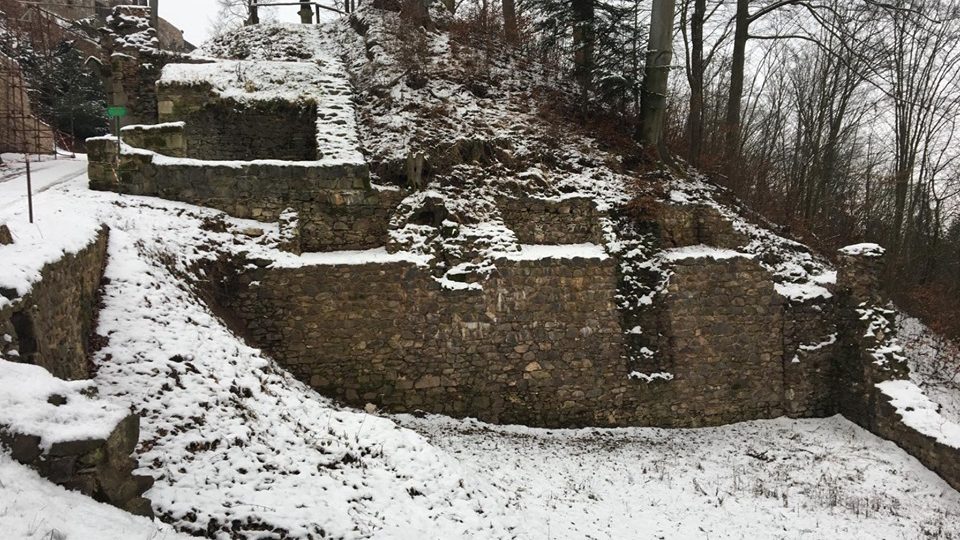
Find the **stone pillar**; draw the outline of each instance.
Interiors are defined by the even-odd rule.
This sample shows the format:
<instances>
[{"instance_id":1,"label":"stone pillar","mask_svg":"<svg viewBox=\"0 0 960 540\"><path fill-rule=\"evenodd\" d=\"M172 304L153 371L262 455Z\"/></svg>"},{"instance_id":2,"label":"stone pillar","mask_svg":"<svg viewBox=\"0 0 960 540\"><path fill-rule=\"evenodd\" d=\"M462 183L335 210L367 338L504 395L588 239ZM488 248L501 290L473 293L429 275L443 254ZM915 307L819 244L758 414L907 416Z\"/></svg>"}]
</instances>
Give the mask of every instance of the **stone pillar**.
<instances>
[{"instance_id":1,"label":"stone pillar","mask_svg":"<svg viewBox=\"0 0 960 540\"><path fill-rule=\"evenodd\" d=\"M857 303L866 302L870 304L882 305L886 303L886 296L882 293L880 285L880 277L883 269L885 249L878 245L870 243L865 243L847 246L838 250L838 267L837 284L841 293L849 294L850 298Z\"/></svg>"},{"instance_id":2,"label":"stone pillar","mask_svg":"<svg viewBox=\"0 0 960 540\"><path fill-rule=\"evenodd\" d=\"M301 7L298 13L300 16L302 24L312 24L313 20L313 11L312 7L308 2L308 0L300 0Z\"/></svg>"},{"instance_id":3,"label":"stone pillar","mask_svg":"<svg viewBox=\"0 0 960 540\"><path fill-rule=\"evenodd\" d=\"M841 348L837 369L839 383L835 389L835 396L839 411L849 419L868 429L873 430L880 401L876 384L889 380L906 379L910 373L896 340L895 311L886 308L887 300L880 287L880 278L883 267L884 248L876 244L865 243L848 246L839 250L837 286L840 297L840 315L838 319L838 331Z\"/></svg>"}]
</instances>

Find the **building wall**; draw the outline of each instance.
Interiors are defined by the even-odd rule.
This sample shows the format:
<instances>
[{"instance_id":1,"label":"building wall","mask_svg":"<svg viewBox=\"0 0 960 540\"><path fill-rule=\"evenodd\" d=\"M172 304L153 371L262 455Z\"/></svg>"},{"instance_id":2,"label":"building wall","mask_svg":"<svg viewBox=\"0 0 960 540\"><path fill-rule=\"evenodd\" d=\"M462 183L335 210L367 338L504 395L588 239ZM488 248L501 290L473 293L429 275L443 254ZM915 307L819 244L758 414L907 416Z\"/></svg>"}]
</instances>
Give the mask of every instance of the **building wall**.
<instances>
[{"instance_id":1,"label":"building wall","mask_svg":"<svg viewBox=\"0 0 960 540\"><path fill-rule=\"evenodd\" d=\"M54 149L54 135L51 127L33 116L26 85L19 64L14 60L0 53L0 153L7 152L52 153Z\"/></svg>"},{"instance_id":2,"label":"building wall","mask_svg":"<svg viewBox=\"0 0 960 540\"><path fill-rule=\"evenodd\" d=\"M496 200L505 225L516 233L518 240L521 244L565 244L590 242L601 243L603 235L599 219L601 215L592 199L581 197L556 200L541 199L532 197L502 197Z\"/></svg>"},{"instance_id":3,"label":"building wall","mask_svg":"<svg viewBox=\"0 0 960 540\"><path fill-rule=\"evenodd\" d=\"M87 144L90 188L140 195L150 195L220 209L236 217L276 222L285 210L292 209L298 216L299 251L324 251L378 247L386 244L390 214L402 196L401 192L370 189L367 165L319 165L312 163L222 163L191 160L166 160L148 153L124 154L117 169L115 140L106 137L89 139ZM159 151L190 154L194 141L187 139L183 150L182 126L169 125L163 128L149 130L135 129L125 130L124 137Z\"/></svg>"},{"instance_id":4,"label":"building wall","mask_svg":"<svg viewBox=\"0 0 960 540\"><path fill-rule=\"evenodd\" d=\"M478 290L444 290L425 269L411 263L326 265L287 269L253 268L241 261L224 262L206 273L224 277L208 297L234 328L300 378L322 392L361 407L369 402L393 412L429 411L496 422L548 426L623 425L699 426L778 416L788 411L799 417L833 410L830 393L819 393L802 407L791 407L787 392L799 384L788 379L783 360L783 307L766 272L749 258L676 265L672 281L675 286L664 300L662 324L671 379L631 377L632 367L625 354L624 331L616 301L619 280L614 259L583 259L497 260L497 273ZM797 367L795 376L802 379L815 369L811 362Z\"/></svg>"}]
</instances>

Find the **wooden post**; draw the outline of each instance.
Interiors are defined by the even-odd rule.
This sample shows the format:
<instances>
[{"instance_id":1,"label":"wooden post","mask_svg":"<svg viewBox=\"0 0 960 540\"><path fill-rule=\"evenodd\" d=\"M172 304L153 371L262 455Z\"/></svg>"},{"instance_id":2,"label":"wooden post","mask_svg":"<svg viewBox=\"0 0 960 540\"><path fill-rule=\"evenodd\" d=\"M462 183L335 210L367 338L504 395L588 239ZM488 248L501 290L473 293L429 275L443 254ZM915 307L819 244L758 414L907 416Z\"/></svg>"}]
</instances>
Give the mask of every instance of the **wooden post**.
<instances>
[{"instance_id":1,"label":"wooden post","mask_svg":"<svg viewBox=\"0 0 960 540\"><path fill-rule=\"evenodd\" d=\"M32 184L31 169L29 153L25 152L26 175L27 183L27 194L28 204L29 222L34 224L34 217L32 197Z\"/></svg>"}]
</instances>

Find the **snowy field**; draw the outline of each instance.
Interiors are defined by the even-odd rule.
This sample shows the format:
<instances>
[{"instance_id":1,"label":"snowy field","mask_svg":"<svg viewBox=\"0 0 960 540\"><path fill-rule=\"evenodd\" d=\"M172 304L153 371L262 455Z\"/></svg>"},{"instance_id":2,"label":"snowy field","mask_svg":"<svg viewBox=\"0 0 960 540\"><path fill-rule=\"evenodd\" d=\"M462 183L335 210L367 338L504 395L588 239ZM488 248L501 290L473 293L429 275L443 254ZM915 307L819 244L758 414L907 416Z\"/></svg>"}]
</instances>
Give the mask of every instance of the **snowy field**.
<instances>
[{"instance_id":1,"label":"snowy field","mask_svg":"<svg viewBox=\"0 0 960 540\"><path fill-rule=\"evenodd\" d=\"M98 219L111 226L110 259L99 331L111 339L96 357L101 396L143 412L139 472L157 477L156 486L147 493L166 522L184 532L211 533L218 538L366 538L391 539L516 538L520 539L691 538L960 538L960 494L891 443L876 438L840 418L796 421L781 419L694 430L630 429L547 430L488 425L439 417L382 417L339 407L298 382L232 334L176 276L192 262L214 255L217 249L256 251L280 258L266 244L275 231L266 225L264 237L252 238L239 232L254 223L226 218L227 232L210 232L204 225L219 213L174 202L88 191L85 175L62 179L85 165L79 160L39 170L39 183L51 187L37 196L38 221L27 238L56 243L72 219ZM128 515L52 485L0 455L0 538L135 539L180 538L167 528ZM29 230L16 195L0 198L0 216L15 232Z\"/></svg>"}]
</instances>

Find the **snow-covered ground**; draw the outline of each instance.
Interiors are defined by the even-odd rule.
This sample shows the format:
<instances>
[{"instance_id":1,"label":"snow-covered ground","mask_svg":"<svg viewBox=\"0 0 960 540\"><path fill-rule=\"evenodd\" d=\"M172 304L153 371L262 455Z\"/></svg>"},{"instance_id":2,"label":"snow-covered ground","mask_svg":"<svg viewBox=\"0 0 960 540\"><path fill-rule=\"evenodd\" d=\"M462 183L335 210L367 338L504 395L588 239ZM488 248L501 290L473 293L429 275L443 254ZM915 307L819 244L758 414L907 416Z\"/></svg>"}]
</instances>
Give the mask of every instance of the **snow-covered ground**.
<instances>
[{"instance_id":1,"label":"snow-covered ground","mask_svg":"<svg viewBox=\"0 0 960 540\"><path fill-rule=\"evenodd\" d=\"M713 428L665 430L656 428L549 430L512 426L493 426L474 421L460 421L434 416L419 418L400 414L395 420L427 436L430 442L452 454L473 471L491 480L509 496L509 505L524 517L514 532L517 538L557 539L658 538L864 538L960 538L960 494L891 443L875 437L839 416L820 420L772 419Z\"/></svg>"},{"instance_id":2,"label":"snow-covered ground","mask_svg":"<svg viewBox=\"0 0 960 540\"><path fill-rule=\"evenodd\" d=\"M797 421L782 419L695 430L630 429L550 430L492 426L440 417L381 417L337 406L287 375L272 362L234 336L175 275L189 263L213 254L216 246L272 253L264 243L274 230L255 240L237 232L253 222L226 218L228 232L205 231L205 222L222 215L214 211L161 200L88 191L82 176L37 195L41 206L101 220L111 226L110 255L100 330L111 342L97 354L97 383L104 399L132 405L145 414L139 456L144 472L158 478L148 495L163 518L182 531L220 530L220 538L242 538L270 529L276 537L412 538L959 538L960 495L903 451L839 418ZM42 537L54 528L70 539L174 537L145 522L52 486L4 458L0 462L0 529L15 538ZM95 531L66 519L67 509L97 517ZM18 227L25 218L23 208L0 208L0 219Z\"/></svg>"},{"instance_id":3,"label":"snow-covered ground","mask_svg":"<svg viewBox=\"0 0 960 540\"><path fill-rule=\"evenodd\" d=\"M932 331L916 318L899 314L897 321L897 332L911 371L911 380L921 388L927 396L941 406L940 414L952 422L960 423L960 347Z\"/></svg>"},{"instance_id":4,"label":"snow-covered ground","mask_svg":"<svg viewBox=\"0 0 960 540\"><path fill-rule=\"evenodd\" d=\"M13 461L6 453L0 451L0 536L6 540L34 539L39 540L183 540L191 537L175 531L168 525L129 514L116 508L96 501L79 493L69 491L42 478L34 471Z\"/></svg>"}]
</instances>

